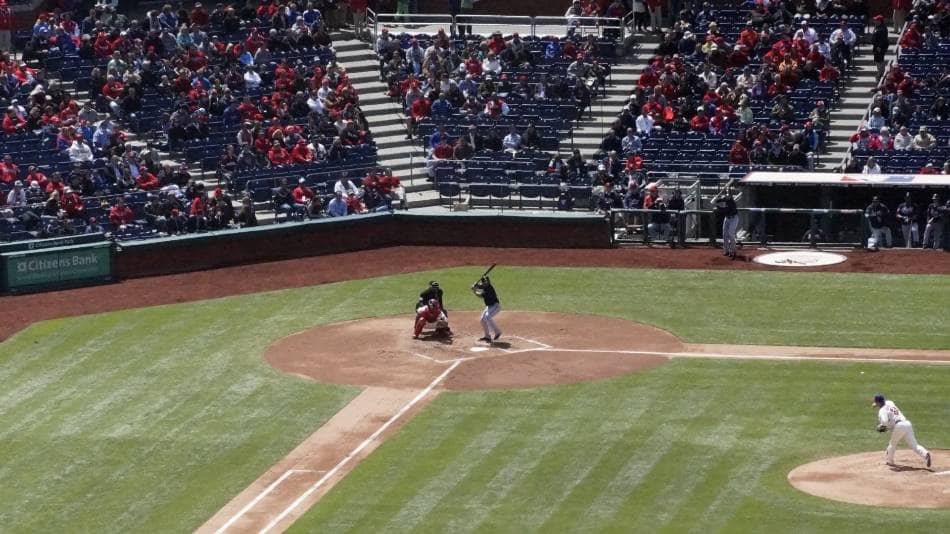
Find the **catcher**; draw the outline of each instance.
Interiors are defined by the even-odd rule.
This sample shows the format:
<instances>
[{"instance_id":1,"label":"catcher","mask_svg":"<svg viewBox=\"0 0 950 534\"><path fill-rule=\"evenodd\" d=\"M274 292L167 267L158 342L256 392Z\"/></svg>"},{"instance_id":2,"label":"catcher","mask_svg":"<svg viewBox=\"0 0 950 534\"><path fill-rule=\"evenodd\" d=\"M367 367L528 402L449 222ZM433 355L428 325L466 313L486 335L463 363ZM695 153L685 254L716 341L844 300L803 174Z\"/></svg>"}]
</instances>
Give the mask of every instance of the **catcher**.
<instances>
[{"instance_id":1,"label":"catcher","mask_svg":"<svg viewBox=\"0 0 950 534\"><path fill-rule=\"evenodd\" d=\"M434 298L429 300L426 305L418 308L416 314L413 339L418 339L426 326L434 324L435 329L433 333L437 336L451 336L452 333L449 327L447 318L438 301Z\"/></svg>"}]
</instances>

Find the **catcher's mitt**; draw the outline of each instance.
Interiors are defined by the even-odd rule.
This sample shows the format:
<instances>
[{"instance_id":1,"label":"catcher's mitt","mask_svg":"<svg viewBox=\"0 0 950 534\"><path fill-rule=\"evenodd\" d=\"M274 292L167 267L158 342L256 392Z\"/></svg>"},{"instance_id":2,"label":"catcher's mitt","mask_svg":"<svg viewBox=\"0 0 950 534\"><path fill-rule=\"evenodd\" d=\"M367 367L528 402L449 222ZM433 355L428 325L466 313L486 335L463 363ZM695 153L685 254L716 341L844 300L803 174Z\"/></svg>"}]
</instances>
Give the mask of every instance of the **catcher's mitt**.
<instances>
[{"instance_id":1,"label":"catcher's mitt","mask_svg":"<svg viewBox=\"0 0 950 534\"><path fill-rule=\"evenodd\" d=\"M876 429L877 431L878 432L883 433L887 431L887 427L884 425L878 425Z\"/></svg>"}]
</instances>

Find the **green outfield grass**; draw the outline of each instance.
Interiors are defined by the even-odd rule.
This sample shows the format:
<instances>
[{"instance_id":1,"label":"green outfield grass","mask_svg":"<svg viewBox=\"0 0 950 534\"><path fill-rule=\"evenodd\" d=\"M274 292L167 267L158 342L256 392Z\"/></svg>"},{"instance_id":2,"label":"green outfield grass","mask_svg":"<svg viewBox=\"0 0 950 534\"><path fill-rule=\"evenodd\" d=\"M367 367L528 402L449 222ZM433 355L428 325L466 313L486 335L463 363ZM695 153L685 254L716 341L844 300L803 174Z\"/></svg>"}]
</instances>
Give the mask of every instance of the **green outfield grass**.
<instances>
[{"instance_id":1,"label":"green outfield grass","mask_svg":"<svg viewBox=\"0 0 950 534\"><path fill-rule=\"evenodd\" d=\"M894 512L831 504L796 493L783 482L789 467L813 457L881 447L865 397L880 388L902 401L925 445L945 443L950 371L943 368L758 362L679 361L654 371L597 383L515 392L445 394L354 471L304 519L299 528L328 531L324 526L404 530L485 530L636 529L664 525L676 532L688 527L765 528L806 531L862 525L890 528L914 519L926 530L950 519L944 512ZM181 532L197 527L352 398L358 389L316 384L278 373L262 362L260 353L274 339L316 324L352 318L411 312L415 294L434 276L447 288L447 307L477 309L479 303L466 289L482 269L469 268L382 278L44 322L0 343L0 530L7 532ZM656 324L689 341L705 342L950 348L949 277L599 269L502 268L492 275L505 308L604 314Z\"/></svg>"}]
</instances>

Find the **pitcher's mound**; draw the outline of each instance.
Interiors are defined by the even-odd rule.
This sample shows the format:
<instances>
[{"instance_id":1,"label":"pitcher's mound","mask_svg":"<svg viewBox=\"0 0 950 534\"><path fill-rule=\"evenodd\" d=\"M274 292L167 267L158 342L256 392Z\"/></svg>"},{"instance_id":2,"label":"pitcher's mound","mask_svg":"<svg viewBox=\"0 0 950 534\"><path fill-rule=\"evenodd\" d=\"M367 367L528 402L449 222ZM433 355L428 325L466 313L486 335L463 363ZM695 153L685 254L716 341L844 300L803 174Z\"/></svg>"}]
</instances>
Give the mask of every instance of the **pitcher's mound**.
<instances>
[{"instance_id":1,"label":"pitcher's mound","mask_svg":"<svg viewBox=\"0 0 950 534\"><path fill-rule=\"evenodd\" d=\"M450 338L431 337L427 334L412 340L413 315L371 318L324 325L280 339L265 351L264 359L278 369L322 382L353 385L423 388L456 361L462 361L441 385L448 389L511 389L594 380L625 374L665 363L669 358L658 353L683 351L683 344L670 333L650 326L614 318L539 312L502 311L495 319L504 334L497 342L490 344L477 341L482 335L478 312L450 312L449 319L454 335Z\"/></svg>"},{"instance_id":2,"label":"pitcher's mound","mask_svg":"<svg viewBox=\"0 0 950 534\"><path fill-rule=\"evenodd\" d=\"M896 454L896 466L889 466L884 463L884 451L877 451L824 459L797 467L789 473L788 480L795 488L810 494L838 501L874 506L900 508L950 508L950 451L930 449L933 464L929 470L921 458L909 450L899 450Z\"/></svg>"}]
</instances>

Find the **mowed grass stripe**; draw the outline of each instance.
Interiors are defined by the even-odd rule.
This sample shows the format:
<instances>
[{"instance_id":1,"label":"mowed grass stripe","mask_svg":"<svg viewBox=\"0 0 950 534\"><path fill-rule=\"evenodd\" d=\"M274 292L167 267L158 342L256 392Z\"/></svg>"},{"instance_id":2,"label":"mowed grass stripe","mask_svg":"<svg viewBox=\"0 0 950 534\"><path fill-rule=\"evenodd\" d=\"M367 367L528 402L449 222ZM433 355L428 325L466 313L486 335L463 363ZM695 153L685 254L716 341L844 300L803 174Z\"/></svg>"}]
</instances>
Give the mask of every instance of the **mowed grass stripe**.
<instances>
[{"instance_id":1,"label":"mowed grass stripe","mask_svg":"<svg viewBox=\"0 0 950 534\"><path fill-rule=\"evenodd\" d=\"M454 424L441 427L442 432L432 436L431 446L423 449L425 453L417 456L411 468L404 470L388 484L385 490L381 488L377 493L381 506L374 507L350 528L352 532L380 531L382 526L393 520L403 509L406 503L415 495L421 493L420 489L430 482L449 464L461 455L472 436L471 430L484 423L483 415L473 411L452 420ZM438 498L433 495L427 495L431 499Z\"/></svg>"},{"instance_id":2,"label":"mowed grass stripe","mask_svg":"<svg viewBox=\"0 0 950 534\"><path fill-rule=\"evenodd\" d=\"M124 375L125 366L116 366L116 373L99 382L98 389L86 394L93 397L96 391L121 392L125 394L142 393L154 402L154 415L139 428L125 436L113 437L106 435L84 435L78 432L70 432L60 438L77 441L82 446L74 451L75 456L64 473L46 471L45 475L55 482L61 509L59 513L71 523L81 522L90 498L98 498L96 488L103 487L112 488L111 496L121 496L119 506L110 510L112 515L99 518L104 527L111 523L123 524L125 516L147 501L134 502L127 507L120 504L130 495L143 494L148 488L127 486L143 479L140 475L150 473L150 463L158 462L162 471L171 472L182 467L162 461L192 419L211 399L199 399L193 395L155 396L157 390L142 382L155 375L147 373L131 376ZM201 323L196 321L177 329L181 336L174 339L187 339L189 332L199 336L206 328L220 326L215 323ZM199 368L189 379L179 384L183 390L200 392L204 375ZM105 405L92 405L84 410L89 420L111 418ZM93 466L88 464L89 458L108 457L113 450L122 455L112 461ZM72 477L72 471L95 468L95 477ZM122 395L111 393L103 398L111 402L126 400L131 404L131 399L122 399ZM169 324L153 331L153 335L162 336L165 328L175 329L177 325ZM138 387L122 388L116 383L127 379ZM195 362L206 368L211 367L211 361L196 357ZM164 482L151 488L154 492L164 487ZM108 507L110 502L108 497L98 504ZM116 443L128 445L116 450ZM244 437L239 434L234 436L239 442ZM161 434L154 432L155 428L162 428ZM148 358L148 352L138 356ZM145 342L155 341L146 336ZM160 366L162 362L156 362L153 366Z\"/></svg>"},{"instance_id":3,"label":"mowed grass stripe","mask_svg":"<svg viewBox=\"0 0 950 534\"><path fill-rule=\"evenodd\" d=\"M517 436L514 441L518 444L507 449L515 453L507 458L507 464L493 469L494 475L481 490L472 496L471 511L467 524L453 524L453 532L469 532L495 528L498 510L507 503L510 493L518 483L533 472L548 450L556 446L575 421L573 415L577 401L583 394L584 388L571 386L559 392L557 388L548 388L538 391L538 399L543 401L537 408L536 416L544 422L531 434ZM496 455L496 461L505 459Z\"/></svg>"},{"instance_id":4,"label":"mowed grass stripe","mask_svg":"<svg viewBox=\"0 0 950 534\"><path fill-rule=\"evenodd\" d=\"M10 417L21 422L24 414L12 413L20 406L33 400L35 395L41 395L46 392L50 385L68 381L77 376L84 377L95 363L100 356L104 345L110 340L117 340L135 327L122 323L118 317L108 317L92 330L88 322L83 326L63 327L65 334L56 344L54 348L48 351L29 351L19 354L19 358L5 358L3 366L22 360L30 363L19 368L20 372L11 376L9 380L10 387L0 399L0 417ZM40 404L47 399L39 398ZM4 431L12 430L6 427Z\"/></svg>"},{"instance_id":5,"label":"mowed grass stripe","mask_svg":"<svg viewBox=\"0 0 950 534\"><path fill-rule=\"evenodd\" d=\"M591 445L590 436L615 436L623 434L632 426L645 423L644 413L649 410L649 404L640 399L632 400L630 395L624 394L637 386L632 385L625 391L618 391L613 380L587 396L581 396L573 406L576 413L599 413L604 415L584 418L572 417L573 426L561 435L559 441L545 453L532 472L511 490L502 507L494 512L493 516L498 516L496 523L516 527L524 531L537 531L561 504L598 464L608 449L607 444Z\"/></svg>"},{"instance_id":6,"label":"mowed grass stripe","mask_svg":"<svg viewBox=\"0 0 950 534\"><path fill-rule=\"evenodd\" d=\"M672 426L677 437L659 445L661 454L651 467L648 476L644 477L624 495L611 496L617 503L612 514L604 518L608 530L622 530L628 527L633 519L651 525L659 525L662 521L662 515L667 508L683 497L683 491L687 491L697 476L702 476L703 467L710 459L704 452L709 445L694 443L696 437L710 431L710 426L719 427L723 425L721 414L716 408L720 392L724 397L734 397L739 394L736 390L718 392L702 386L695 388L693 392L702 395L691 407L684 410L685 418L659 418L655 424Z\"/></svg>"},{"instance_id":7,"label":"mowed grass stripe","mask_svg":"<svg viewBox=\"0 0 950 534\"><path fill-rule=\"evenodd\" d=\"M457 520L481 509L482 505L477 499L482 490L494 479L509 459L524 449L527 440L538 433L547 420L543 414L560 407L546 394L544 389L536 392L491 392L457 393L443 396L446 401L429 408L444 413L449 417L453 407L473 403L492 414L499 424L507 424L511 430L492 445L483 449L478 455L470 459L472 465L454 487L442 497L438 507L431 510L415 528L420 531L431 532L458 532L465 526Z\"/></svg>"},{"instance_id":8,"label":"mowed grass stripe","mask_svg":"<svg viewBox=\"0 0 950 534\"><path fill-rule=\"evenodd\" d=\"M311 508L317 515L319 523L327 530L336 532L353 531L358 523L373 520L370 516L380 504L383 494L393 489L398 481L416 466L417 462L426 462L433 449L451 439L453 434L457 436L472 430L459 425L470 413L474 418L482 411L475 405L454 412L454 417L433 417L420 420L415 418L408 422L407 426L421 425L413 431L406 432L405 427L384 443L360 464L373 463L372 478L363 478L368 471L354 470L335 486L333 491L321 499L316 507ZM363 491L367 485L375 488L370 492ZM401 451L393 456L387 451ZM289 530L296 530L296 523ZM348 491L351 487L356 491Z\"/></svg>"},{"instance_id":9,"label":"mowed grass stripe","mask_svg":"<svg viewBox=\"0 0 950 534\"><path fill-rule=\"evenodd\" d=\"M443 500L447 496L470 474L486 451L493 449L501 442L509 438L517 425L517 419L491 413L487 411L481 411L482 417L466 426L466 430L470 428L474 435L468 438L468 442L460 453L451 457L444 455L440 462L441 470L429 477L428 481L400 507L399 511L382 530L387 531L402 530L407 531L426 530L419 527L427 518L431 512L439 508Z\"/></svg>"},{"instance_id":10,"label":"mowed grass stripe","mask_svg":"<svg viewBox=\"0 0 950 534\"><path fill-rule=\"evenodd\" d=\"M537 530L549 532L555 530L570 531L582 517L596 497L599 490L618 473L631 456L631 452L642 446L651 435L649 422L653 419L656 405L670 402L675 398L669 374L662 374L655 384L634 382L628 386L636 389L625 394L616 396L624 399L624 410L614 414L602 413L609 417L620 418L620 425L612 431L601 435L603 442L600 447L603 452L600 456L590 458L591 465L584 476L575 481L568 494L564 496L557 507L552 507L545 522Z\"/></svg>"}]
</instances>

